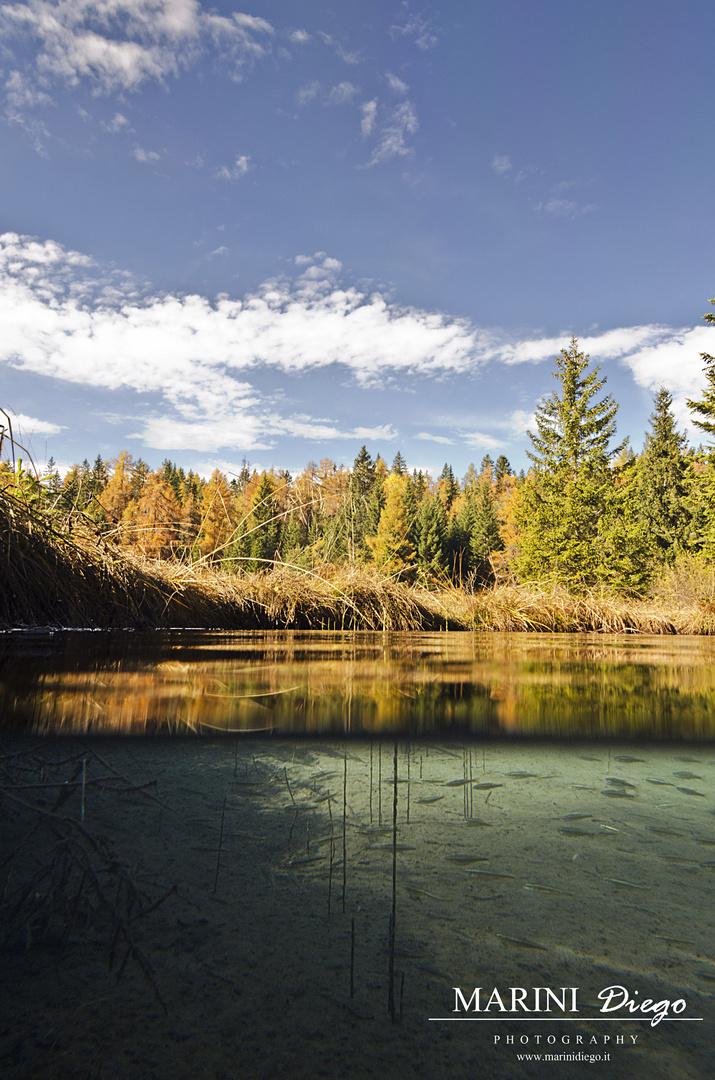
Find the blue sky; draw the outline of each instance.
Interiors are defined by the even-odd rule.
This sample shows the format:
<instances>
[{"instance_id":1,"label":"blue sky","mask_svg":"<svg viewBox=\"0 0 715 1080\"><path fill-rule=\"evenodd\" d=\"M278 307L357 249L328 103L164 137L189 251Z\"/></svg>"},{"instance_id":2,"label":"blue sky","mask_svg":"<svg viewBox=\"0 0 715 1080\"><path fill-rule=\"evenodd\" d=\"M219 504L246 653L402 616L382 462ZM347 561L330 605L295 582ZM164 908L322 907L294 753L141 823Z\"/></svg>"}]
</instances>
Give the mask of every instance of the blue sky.
<instances>
[{"instance_id":1,"label":"blue sky","mask_svg":"<svg viewBox=\"0 0 715 1080\"><path fill-rule=\"evenodd\" d=\"M0 165L0 405L11 413L41 465L48 455L65 464L126 449L156 465L166 456L188 467L237 471L244 455L256 466L299 469L324 455L350 465L363 442L390 461L399 448L411 467L438 469L448 460L460 475L487 452L524 467L534 408L553 388L553 357L575 332L619 401L618 431L640 449L657 386L670 388L682 427L689 421L685 400L703 389L701 351L715 352L715 331L700 320L715 292L715 226L712 62L715 9L710 2L527 0L422 2L284 0L204 6L194 0L29 0L0 7L0 75L3 149Z\"/></svg>"}]
</instances>

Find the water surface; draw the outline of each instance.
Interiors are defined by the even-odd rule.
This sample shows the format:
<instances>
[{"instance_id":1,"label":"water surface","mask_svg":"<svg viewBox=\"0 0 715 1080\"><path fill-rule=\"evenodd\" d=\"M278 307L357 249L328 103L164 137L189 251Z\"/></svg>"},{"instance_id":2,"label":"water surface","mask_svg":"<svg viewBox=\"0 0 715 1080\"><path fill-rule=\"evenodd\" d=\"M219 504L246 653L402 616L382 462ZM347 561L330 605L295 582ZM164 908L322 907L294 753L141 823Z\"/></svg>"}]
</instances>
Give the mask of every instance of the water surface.
<instances>
[{"instance_id":1,"label":"water surface","mask_svg":"<svg viewBox=\"0 0 715 1080\"><path fill-rule=\"evenodd\" d=\"M644 739L711 739L715 731L715 672L712 640L708 637L582 634L367 632L231 632L178 630L152 632L98 632L10 633L0 636L0 723L4 730L37 734L128 734L246 732L301 735L352 734L491 735Z\"/></svg>"}]
</instances>

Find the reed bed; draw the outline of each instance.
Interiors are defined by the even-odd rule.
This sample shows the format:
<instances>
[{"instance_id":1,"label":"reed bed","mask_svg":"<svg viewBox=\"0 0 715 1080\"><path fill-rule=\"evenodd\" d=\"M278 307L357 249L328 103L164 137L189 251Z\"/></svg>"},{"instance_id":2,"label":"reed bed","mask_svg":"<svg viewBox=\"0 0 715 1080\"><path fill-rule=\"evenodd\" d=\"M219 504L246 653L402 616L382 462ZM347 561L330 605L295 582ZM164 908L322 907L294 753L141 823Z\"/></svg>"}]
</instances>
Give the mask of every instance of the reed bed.
<instances>
[{"instance_id":1,"label":"reed bed","mask_svg":"<svg viewBox=\"0 0 715 1080\"><path fill-rule=\"evenodd\" d=\"M203 562L199 565L144 559L101 537L89 522L66 532L10 491L0 491L0 628L31 627L153 628L198 627L222 629L405 630L453 630L678 634L715 634L715 570L695 558L663 573L650 599L636 599L587 593L578 595L556 586L501 584L475 592L450 586L433 589L407 585L377 571L349 564L316 566L311 570L276 562L269 572L237 573Z\"/></svg>"}]
</instances>

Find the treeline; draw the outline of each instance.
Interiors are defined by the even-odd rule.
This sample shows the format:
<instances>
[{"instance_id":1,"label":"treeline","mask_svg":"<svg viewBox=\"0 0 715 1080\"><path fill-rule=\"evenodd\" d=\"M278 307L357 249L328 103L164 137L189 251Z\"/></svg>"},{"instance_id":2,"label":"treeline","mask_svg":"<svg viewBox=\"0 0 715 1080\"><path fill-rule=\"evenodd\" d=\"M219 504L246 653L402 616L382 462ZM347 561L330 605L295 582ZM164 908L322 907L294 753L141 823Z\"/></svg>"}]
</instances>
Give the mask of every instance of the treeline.
<instances>
[{"instance_id":1,"label":"treeline","mask_svg":"<svg viewBox=\"0 0 715 1080\"><path fill-rule=\"evenodd\" d=\"M236 572L269 569L279 562L309 570L344 563L373 566L400 581L478 587L497 581L552 582L578 592L599 588L612 593L643 594L658 571L687 555L715 558L715 446L690 448L673 415L671 394L663 387L658 391L640 455L615 438L617 405L575 338L556 360L555 374L561 386L537 408L529 471L516 476L507 458L486 456L459 480L448 463L436 479L418 470L409 471L399 451L390 465L363 446L349 469L326 458L298 473L253 470L245 460L238 476L228 476L216 469L208 481L166 459L158 470L124 452L112 461L82 462L61 478L51 460L41 477L17 463L0 462L0 486L20 493L65 531L89 524L120 546L147 557L217 564ZM689 401L697 427L715 437L715 358L704 353L706 389L701 400Z\"/></svg>"}]
</instances>

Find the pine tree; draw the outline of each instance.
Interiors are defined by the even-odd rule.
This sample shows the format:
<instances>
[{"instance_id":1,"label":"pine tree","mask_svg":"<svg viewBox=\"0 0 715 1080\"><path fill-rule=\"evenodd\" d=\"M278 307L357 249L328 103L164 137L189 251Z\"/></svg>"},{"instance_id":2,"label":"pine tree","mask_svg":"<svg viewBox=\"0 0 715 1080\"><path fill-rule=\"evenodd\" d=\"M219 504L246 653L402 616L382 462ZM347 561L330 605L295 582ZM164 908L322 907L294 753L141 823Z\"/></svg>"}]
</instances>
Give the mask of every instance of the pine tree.
<instances>
[{"instance_id":1,"label":"pine tree","mask_svg":"<svg viewBox=\"0 0 715 1080\"><path fill-rule=\"evenodd\" d=\"M643 452L636 464L635 492L638 518L643 521L653 545L654 556L660 561L672 563L678 553L685 548L689 521L687 505L687 458L684 452L686 443L685 435L677 431L672 409L672 395L662 386L654 398L654 411L650 417L651 431L646 434Z\"/></svg>"},{"instance_id":2,"label":"pine tree","mask_svg":"<svg viewBox=\"0 0 715 1080\"><path fill-rule=\"evenodd\" d=\"M578 351L577 340L573 336L570 347L557 356L555 377L561 382L561 395L556 391L542 402L536 412L537 434L529 433L534 449L529 455L534 465L524 485L519 509L520 553L516 561L516 570L522 580L550 578L578 590L612 577L604 561L608 530L615 525L619 513L610 461L626 446L625 442L612 449L609 445L616 431L615 418L618 407L611 395L598 398L607 380L599 377L599 366L589 371L589 357Z\"/></svg>"},{"instance_id":3,"label":"pine tree","mask_svg":"<svg viewBox=\"0 0 715 1080\"><path fill-rule=\"evenodd\" d=\"M418 541L417 546L418 564L421 571L425 576L444 576L448 563L447 540L448 523L445 508L437 493L423 500L419 508L417 518Z\"/></svg>"},{"instance_id":4,"label":"pine tree","mask_svg":"<svg viewBox=\"0 0 715 1080\"><path fill-rule=\"evenodd\" d=\"M489 581L493 576L491 555L503 549L504 545L500 535L496 504L490 484L484 481L480 486L474 499L474 510L470 533L470 568L476 581L483 584Z\"/></svg>"},{"instance_id":5,"label":"pine tree","mask_svg":"<svg viewBox=\"0 0 715 1080\"><path fill-rule=\"evenodd\" d=\"M703 420L693 419L694 424L702 430L711 435L715 435L715 357L703 351L700 355L705 364L706 386L702 399L698 401L687 399L687 405L695 413L704 418ZM706 322L715 325L715 314L709 312L702 317ZM715 457L715 448L711 448L711 457ZM709 301L715 306L715 298Z\"/></svg>"},{"instance_id":6,"label":"pine tree","mask_svg":"<svg viewBox=\"0 0 715 1080\"><path fill-rule=\"evenodd\" d=\"M393 460L391 472L396 474L402 476L407 474L407 465L405 460L400 451L398 451Z\"/></svg>"},{"instance_id":7,"label":"pine tree","mask_svg":"<svg viewBox=\"0 0 715 1080\"><path fill-rule=\"evenodd\" d=\"M255 496L249 524L250 554L255 563L248 564L250 569L265 570L270 568L265 560L273 560L280 547L280 523L277 519L277 507L275 493L275 481L269 473L264 473Z\"/></svg>"}]
</instances>

